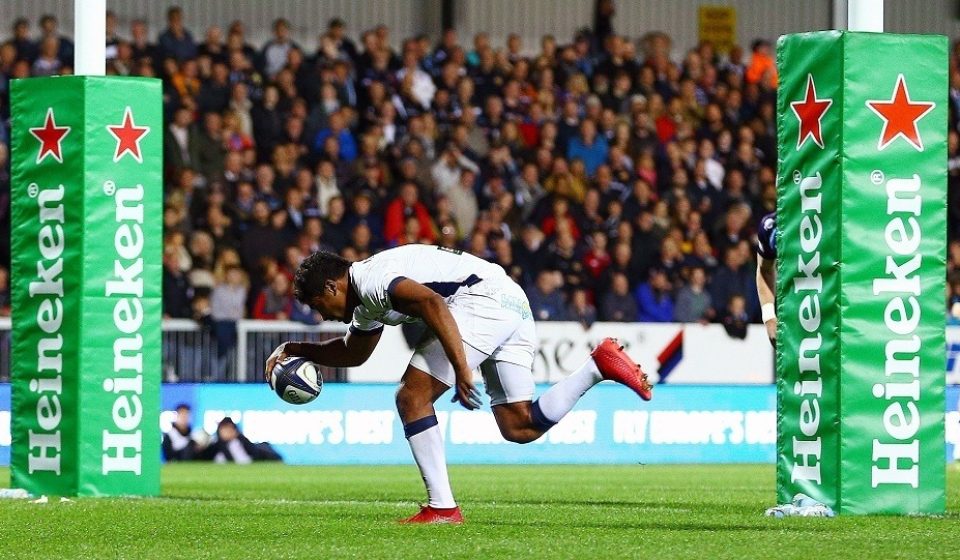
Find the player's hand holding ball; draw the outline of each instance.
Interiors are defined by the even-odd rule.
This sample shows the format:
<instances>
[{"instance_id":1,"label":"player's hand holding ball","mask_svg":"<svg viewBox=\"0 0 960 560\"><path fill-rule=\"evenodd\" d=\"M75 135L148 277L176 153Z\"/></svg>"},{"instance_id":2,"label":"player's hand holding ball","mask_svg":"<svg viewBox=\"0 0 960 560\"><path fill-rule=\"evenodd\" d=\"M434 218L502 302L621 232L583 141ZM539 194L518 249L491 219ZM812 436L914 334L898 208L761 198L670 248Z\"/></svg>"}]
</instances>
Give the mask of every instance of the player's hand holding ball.
<instances>
[{"instance_id":1,"label":"player's hand holding ball","mask_svg":"<svg viewBox=\"0 0 960 560\"><path fill-rule=\"evenodd\" d=\"M306 404L317 398L322 390L323 381L317 365L311 361L301 357L284 355L281 359L275 361L269 374L268 381L271 387L281 399L292 404Z\"/></svg>"},{"instance_id":2,"label":"player's hand holding ball","mask_svg":"<svg viewBox=\"0 0 960 560\"><path fill-rule=\"evenodd\" d=\"M273 387L271 377L274 367L278 362L282 361L290 355L287 350L287 346L291 343L286 342L279 345L267 359L265 366L265 381Z\"/></svg>"}]
</instances>

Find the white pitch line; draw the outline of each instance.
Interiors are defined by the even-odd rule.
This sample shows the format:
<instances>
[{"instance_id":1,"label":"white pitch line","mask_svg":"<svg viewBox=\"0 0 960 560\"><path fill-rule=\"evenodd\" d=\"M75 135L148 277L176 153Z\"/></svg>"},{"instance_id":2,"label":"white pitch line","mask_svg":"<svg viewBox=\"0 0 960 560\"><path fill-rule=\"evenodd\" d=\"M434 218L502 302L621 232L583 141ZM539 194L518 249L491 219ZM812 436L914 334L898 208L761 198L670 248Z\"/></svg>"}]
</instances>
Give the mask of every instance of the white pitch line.
<instances>
[{"instance_id":1,"label":"white pitch line","mask_svg":"<svg viewBox=\"0 0 960 560\"><path fill-rule=\"evenodd\" d=\"M366 506L405 508L417 505L417 502L372 501L366 500L303 500L281 499L198 499L169 497L165 500L203 504L225 504L241 502L245 504L262 505L293 506ZM474 508L509 509L550 508L615 507L623 507L625 504L600 502L596 503L575 503L553 502L549 503L483 502L466 501L462 502L465 507ZM648 512L652 511L672 513L690 513L692 509L646 505L639 503L631 505L635 509Z\"/></svg>"}]
</instances>

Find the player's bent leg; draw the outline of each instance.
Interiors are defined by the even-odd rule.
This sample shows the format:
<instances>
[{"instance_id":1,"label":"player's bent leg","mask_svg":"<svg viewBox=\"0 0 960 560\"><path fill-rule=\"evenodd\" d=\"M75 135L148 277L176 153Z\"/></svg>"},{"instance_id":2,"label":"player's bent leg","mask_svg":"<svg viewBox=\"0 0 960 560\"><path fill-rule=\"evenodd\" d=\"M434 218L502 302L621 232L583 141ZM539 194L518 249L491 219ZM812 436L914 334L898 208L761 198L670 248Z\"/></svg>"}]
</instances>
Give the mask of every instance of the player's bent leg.
<instances>
[{"instance_id":1,"label":"player's bent leg","mask_svg":"<svg viewBox=\"0 0 960 560\"><path fill-rule=\"evenodd\" d=\"M491 399L491 408L502 436L508 441L522 444L534 441L553 426L554 422L550 422L539 416L539 410L533 405L532 400L535 389L531 367L492 358L482 363L480 369L483 376L486 390Z\"/></svg>"},{"instance_id":2,"label":"player's bent leg","mask_svg":"<svg viewBox=\"0 0 960 560\"><path fill-rule=\"evenodd\" d=\"M583 395L602 380L613 380L628 386L646 401L652 397L652 389L643 370L629 358L615 340L608 338L596 347L589 358L574 372L548 389L539 399L531 402L534 390L531 367L496 359L501 353L481 364L481 368L496 420L505 440L520 443L527 443L536 440L569 413Z\"/></svg>"},{"instance_id":3,"label":"player's bent leg","mask_svg":"<svg viewBox=\"0 0 960 560\"><path fill-rule=\"evenodd\" d=\"M535 421L532 414L533 408L531 400L522 402L506 403L492 406L492 411L501 433L505 440L515 443L523 444L532 442L540 438L553 424L546 425Z\"/></svg>"}]
</instances>

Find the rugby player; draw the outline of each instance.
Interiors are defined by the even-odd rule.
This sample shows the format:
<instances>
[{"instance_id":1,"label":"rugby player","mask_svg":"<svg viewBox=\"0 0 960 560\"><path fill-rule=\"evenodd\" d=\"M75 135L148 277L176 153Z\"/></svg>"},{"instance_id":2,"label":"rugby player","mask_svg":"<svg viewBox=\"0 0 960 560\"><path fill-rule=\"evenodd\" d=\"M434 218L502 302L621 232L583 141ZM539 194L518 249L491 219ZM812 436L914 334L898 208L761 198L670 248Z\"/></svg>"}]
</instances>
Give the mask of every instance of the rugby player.
<instances>
[{"instance_id":1,"label":"rugby player","mask_svg":"<svg viewBox=\"0 0 960 560\"><path fill-rule=\"evenodd\" d=\"M481 407L480 395L473 383L473 371L479 367L495 419L505 440L518 443L532 443L560 421L589 389L604 379L623 383L646 401L652 398L652 388L641 368L632 361L614 339L604 339L579 369L551 387L534 402L533 362L538 342L530 306L523 290L507 276L502 267L461 251L426 245L407 245L382 252L355 264L329 252L319 252L307 257L297 270L294 283L295 297L321 314L324 319L350 323L349 332L343 337L319 343L287 342L278 347L266 362L267 378L275 362L289 356L299 356L329 367L355 367L365 362L374 350L385 326L422 320L430 334L417 347L403 375L395 399L407 439L426 486L428 503L404 523L463 523L463 517L449 484L442 437L433 403L453 386L453 400L470 410Z\"/></svg>"},{"instance_id":2,"label":"rugby player","mask_svg":"<svg viewBox=\"0 0 960 560\"><path fill-rule=\"evenodd\" d=\"M776 282L776 258L777 254L776 243L777 226L776 221L776 213L769 213L762 217L758 230L758 242L757 251L758 257L756 282L759 301L761 305L761 317L767 331L768 337L772 345L776 348L777 326L777 321L775 304Z\"/></svg>"}]
</instances>

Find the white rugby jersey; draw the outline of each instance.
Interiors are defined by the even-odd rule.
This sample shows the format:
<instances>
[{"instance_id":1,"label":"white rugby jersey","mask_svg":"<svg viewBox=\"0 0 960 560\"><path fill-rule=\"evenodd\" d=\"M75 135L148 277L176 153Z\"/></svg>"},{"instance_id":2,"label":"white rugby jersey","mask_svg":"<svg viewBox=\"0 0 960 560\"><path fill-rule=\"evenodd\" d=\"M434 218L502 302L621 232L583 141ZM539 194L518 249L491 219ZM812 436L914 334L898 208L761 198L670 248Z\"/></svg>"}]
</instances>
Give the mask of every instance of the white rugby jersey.
<instances>
[{"instance_id":1,"label":"white rugby jersey","mask_svg":"<svg viewBox=\"0 0 960 560\"><path fill-rule=\"evenodd\" d=\"M502 267L461 251L436 246L411 244L387 250L351 265L348 273L349 283L359 299L352 313L351 332L380 330L384 325L395 325L420 320L393 310L390 295L391 287L401 279L408 278L424 285L448 300L461 290L467 290L484 280L504 280L508 278Z\"/></svg>"}]
</instances>

